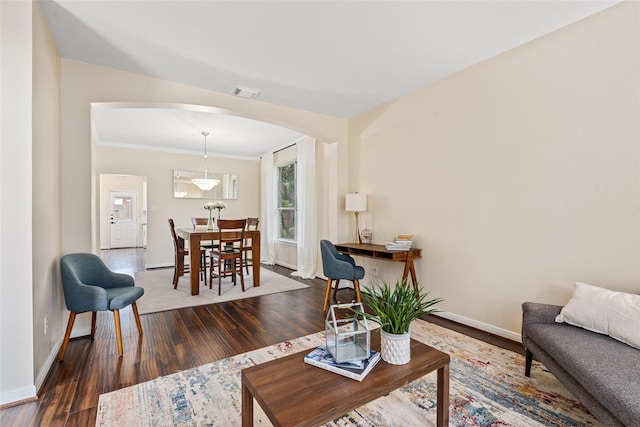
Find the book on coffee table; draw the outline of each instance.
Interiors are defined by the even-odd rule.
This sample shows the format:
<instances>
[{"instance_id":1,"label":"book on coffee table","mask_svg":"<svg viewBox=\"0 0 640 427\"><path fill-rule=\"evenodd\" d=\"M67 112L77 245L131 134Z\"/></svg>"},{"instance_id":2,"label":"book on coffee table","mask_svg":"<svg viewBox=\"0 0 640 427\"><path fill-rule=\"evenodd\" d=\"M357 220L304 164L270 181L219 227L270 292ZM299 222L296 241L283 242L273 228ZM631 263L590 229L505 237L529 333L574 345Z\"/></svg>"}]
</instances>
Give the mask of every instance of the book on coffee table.
<instances>
[{"instance_id":1,"label":"book on coffee table","mask_svg":"<svg viewBox=\"0 0 640 427\"><path fill-rule=\"evenodd\" d=\"M319 346L304 357L305 363L333 372L358 381L362 381L366 376L380 360L380 353L371 349L369 358L358 361L342 363L336 363L331 354L325 346Z\"/></svg>"}]
</instances>

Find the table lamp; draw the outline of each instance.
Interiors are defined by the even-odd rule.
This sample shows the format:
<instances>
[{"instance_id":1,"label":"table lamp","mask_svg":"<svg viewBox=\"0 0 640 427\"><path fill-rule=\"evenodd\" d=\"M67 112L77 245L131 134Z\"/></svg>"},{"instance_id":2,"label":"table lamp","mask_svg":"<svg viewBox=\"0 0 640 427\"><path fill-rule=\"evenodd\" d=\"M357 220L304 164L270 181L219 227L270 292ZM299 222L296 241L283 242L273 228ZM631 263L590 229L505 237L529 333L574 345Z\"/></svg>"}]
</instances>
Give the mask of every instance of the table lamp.
<instances>
[{"instance_id":1,"label":"table lamp","mask_svg":"<svg viewBox=\"0 0 640 427\"><path fill-rule=\"evenodd\" d=\"M364 194L352 193L354 194L346 194L345 211L350 212L355 212L355 228L354 243L362 244L359 228L359 221L358 217L360 212L365 212L367 209L367 196Z\"/></svg>"}]
</instances>

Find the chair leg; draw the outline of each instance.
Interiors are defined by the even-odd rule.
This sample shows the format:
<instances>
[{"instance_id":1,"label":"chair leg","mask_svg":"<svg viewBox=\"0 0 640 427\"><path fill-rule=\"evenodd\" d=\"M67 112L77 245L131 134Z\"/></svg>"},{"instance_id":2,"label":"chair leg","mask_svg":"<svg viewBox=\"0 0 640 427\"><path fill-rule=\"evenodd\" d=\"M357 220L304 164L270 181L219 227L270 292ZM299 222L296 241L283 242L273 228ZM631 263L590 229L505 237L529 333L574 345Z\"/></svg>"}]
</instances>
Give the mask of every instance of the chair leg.
<instances>
[{"instance_id":1,"label":"chair leg","mask_svg":"<svg viewBox=\"0 0 640 427\"><path fill-rule=\"evenodd\" d=\"M337 302L337 293L339 286L340 279L337 279L336 282L333 293L333 300L336 304Z\"/></svg>"},{"instance_id":2,"label":"chair leg","mask_svg":"<svg viewBox=\"0 0 640 427\"><path fill-rule=\"evenodd\" d=\"M218 260L218 294L220 297L221 293L221 284L222 270L222 266L224 263L224 262L221 257Z\"/></svg>"},{"instance_id":3,"label":"chair leg","mask_svg":"<svg viewBox=\"0 0 640 427\"><path fill-rule=\"evenodd\" d=\"M357 303L358 302L362 302L359 280L357 279L356 279L353 281L356 294Z\"/></svg>"},{"instance_id":4,"label":"chair leg","mask_svg":"<svg viewBox=\"0 0 640 427\"><path fill-rule=\"evenodd\" d=\"M174 286L174 289L177 289L177 286L179 277L178 272L178 268L177 263L174 269L173 279L172 282Z\"/></svg>"},{"instance_id":5,"label":"chair leg","mask_svg":"<svg viewBox=\"0 0 640 427\"><path fill-rule=\"evenodd\" d=\"M139 335L143 335L142 327L141 324L138 311L136 302L133 302L132 304L132 308L134 316L137 326L139 333Z\"/></svg>"},{"instance_id":6,"label":"chair leg","mask_svg":"<svg viewBox=\"0 0 640 427\"><path fill-rule=\"evenodd\" d=\"M242 258L240 258L238 271L239 271L240 278L241 284L241 288L242 292L245 292L244 276L243 271L243 265ZM234 275L235 277L235 272Z\"/></svg>"},{"instance_id":7,"label":"chair leg","mask_svg":"<svg viewBox=\"0 0 640 427\"><path fill-rule=\"evenodd\" d=\"M209 265L210 263L209 276L209 286L211 290L212 288L213 281L214 275L214 261L213 254L210 254Z\"/></svg>"},{"instance_id":8,"label":"chair leg","mask_svg":"<svg viewBox=\"0 0 640 427\"><path fill-rule=\"evenodd\" d=\"M232 263L229 267L232 272L232 282L235 287L237 283L236 281L236 277L237 273L236 274L237 266L237 261L238 260L234 259L229 263L233 262Z\"/></svg>"},{"instance_id":9,"label":"chair leg","mask_svg":"<svg viewBox=\"0 0 640 427\"><path fill-rule=\"evenodd\" d=\"M201 267L200 276L203 281L204 279L204 284L206 287L207 283L206 266L206 253L205 251L201 251Z\"/></svg>"},{"instance_id":10,"label":"chair leg","mask_svg":"<svg viewBox=\"0 0 640 427\"><path fill-rule=\"evenodd\" d=\"M525 375L526 377L530 377L533 355L528 349L526 349L525 360Z\"/></svg>"},{"instance_id":11,"label":"chair leg","mask_svg":"<svg viewBox=\"0 0 640 427\"><path fill-rule=\"evenodd\" d=\"M253 266L253 253L254 252L250 251L252 256L249 260L248 256L249 252L244 252L244 258L243 260L246 271L246 274L249 275L250 273L250 269L249 267Z\"/></svg>"},{"instance_id":12,"label":"chair leg","mask_svg":"<svg viewBox=\"0 0 640 427\"><path fill-rule=\"evenodd\" d=\"M181 275L181 269L183 269L184 257L177 254L176 255L174 259L174 269L173 280L172 282L174 286L174 289L177 289L178 282ZM182 262L181 264L181 260L182 258Z\"/></svg>"},{"instance_id":13,"label":"chair leg","mask_svg":"<svg viewBox=\"0 0 640 427\"><path fill-rule=\"evenodd\" d=\"M123 348L122 339L121 328L119 310L115 309L116 310L113 310L115 326L116 337L118 349L118 353L121 358L123 355Z\"/></svg>"},{"instance_id":14,"label":"chair leg","mask_svg":"<svg viewBox=\"0 0 640 427\"><path fill-rule=\"evenodd\" d=\"M325 296L323 308L323 312L326 312L330 295L331 287L333 280L334 279L328 278L327 281Z\"/></svg>"},{"instance_id":15,"label":"chair leg","mask_svg":"<svg viewBox=\"0 0 640 427\"><path fill-rule=\"evenodd\" d=\"M90 332L91 339L94 339L95 335L96 328L96 324L97 312L93 311L92 313L91 328L91 334Z\"/></svg>"},{"instance_id":16,"label":"chair leg","mask_svg":"<svg viewBox=\"0 0 640 427\"><path fill-rule=\"evenodd\" d=\"M68 323L63 341L60 350L58 357L59 361L63 361L69 341L71 332L72 330L75 319L77 312L70 312Z\"/></svg>"}]
</instances>

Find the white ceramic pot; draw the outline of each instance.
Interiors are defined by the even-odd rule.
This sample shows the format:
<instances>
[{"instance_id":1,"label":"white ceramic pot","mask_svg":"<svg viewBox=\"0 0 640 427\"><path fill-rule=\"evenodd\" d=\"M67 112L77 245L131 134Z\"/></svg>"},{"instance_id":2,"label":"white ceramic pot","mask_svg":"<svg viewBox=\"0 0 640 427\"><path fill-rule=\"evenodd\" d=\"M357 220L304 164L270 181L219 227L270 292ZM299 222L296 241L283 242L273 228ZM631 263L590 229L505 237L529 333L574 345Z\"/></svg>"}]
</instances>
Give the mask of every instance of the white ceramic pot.
<instances>
[{"instance_id":1,"label":"white ceramic pot","mask_svg":"<svg viewBox=\"0 0 640 427\"><path fill-rule=\"evenodd\" d=\"M407 364L410 360L410 333L402 334L399 335L388 333L380 329L381 337L381 356L383 360L390 364L398 365Z\"/></svg>"}]
</instances>

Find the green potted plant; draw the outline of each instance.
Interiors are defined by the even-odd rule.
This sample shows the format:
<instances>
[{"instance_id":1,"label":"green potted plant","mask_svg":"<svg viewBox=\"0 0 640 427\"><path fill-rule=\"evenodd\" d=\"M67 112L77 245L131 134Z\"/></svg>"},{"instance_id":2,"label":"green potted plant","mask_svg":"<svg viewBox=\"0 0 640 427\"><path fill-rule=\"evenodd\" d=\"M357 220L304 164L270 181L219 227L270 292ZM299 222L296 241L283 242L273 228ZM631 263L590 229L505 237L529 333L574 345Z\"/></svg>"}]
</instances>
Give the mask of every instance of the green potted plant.
<instances>
[{"instance_id":1,"label":"green potted plant","mask_svg":"<svg viewBox=\"0 0 640 427\"><path fill-rule=\"evenodd\" d=\"M432 307L436 304L443 302L443 298L427 299L429 292L422 293L418 287L411 286L405 279L396 281L393 286L384 281L378 286L364 287L362 297L365 302L374 313L364 313L363 315L381 326L381 356L386 362L397 365L408 363L410 359L410 339L409 328L412 321L425 315L440 311Z\"/></svg>"}]
</instances>

